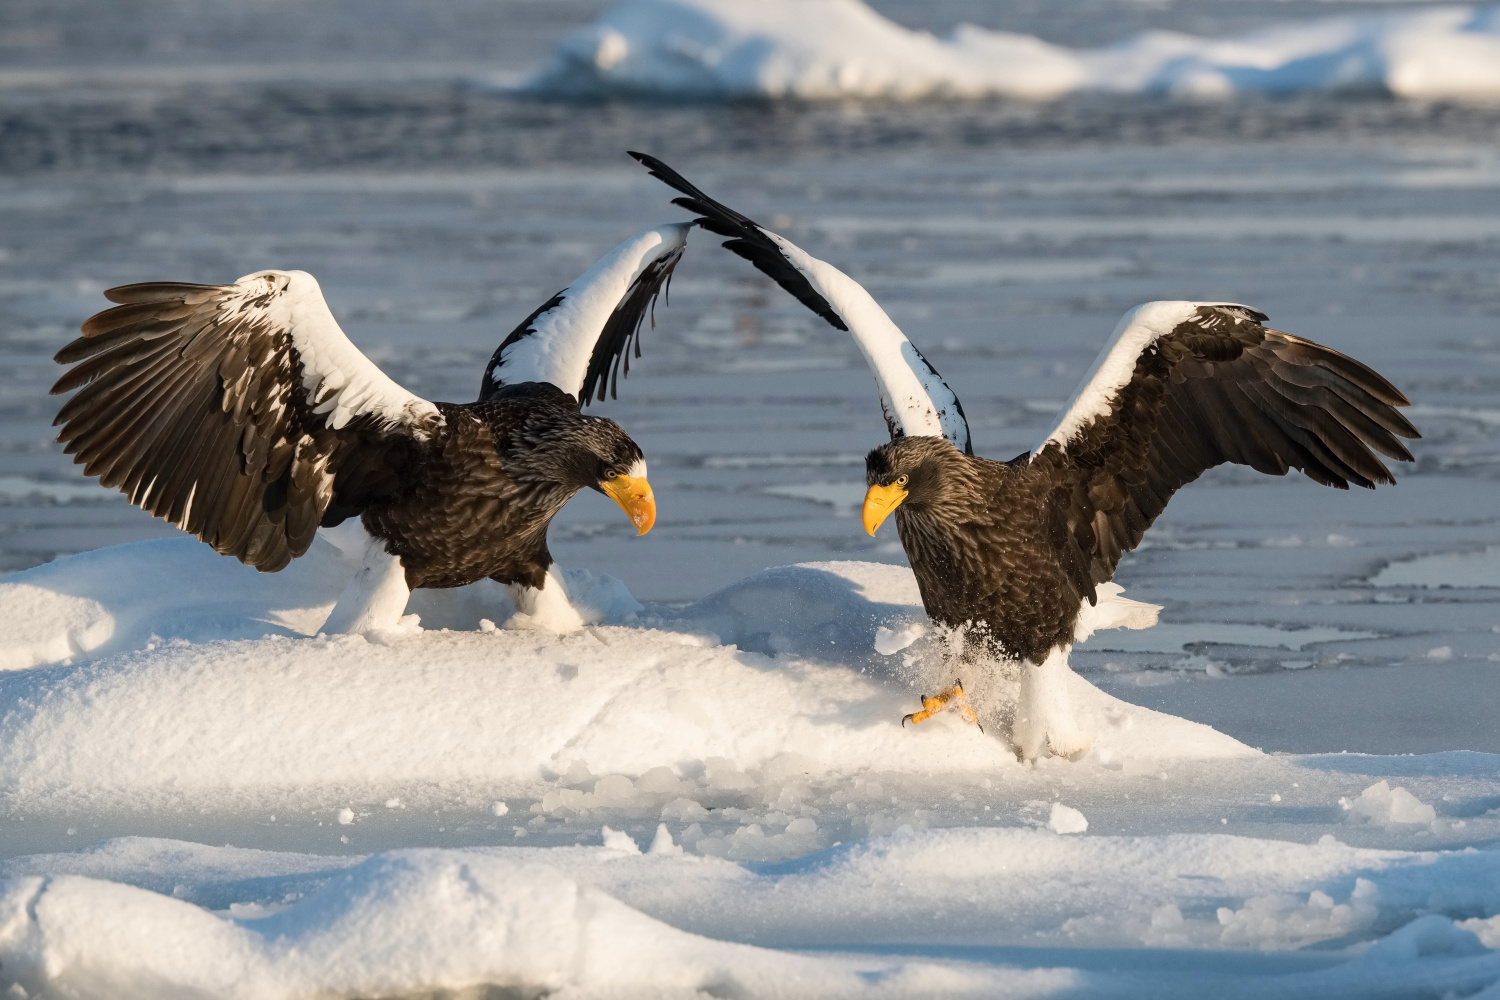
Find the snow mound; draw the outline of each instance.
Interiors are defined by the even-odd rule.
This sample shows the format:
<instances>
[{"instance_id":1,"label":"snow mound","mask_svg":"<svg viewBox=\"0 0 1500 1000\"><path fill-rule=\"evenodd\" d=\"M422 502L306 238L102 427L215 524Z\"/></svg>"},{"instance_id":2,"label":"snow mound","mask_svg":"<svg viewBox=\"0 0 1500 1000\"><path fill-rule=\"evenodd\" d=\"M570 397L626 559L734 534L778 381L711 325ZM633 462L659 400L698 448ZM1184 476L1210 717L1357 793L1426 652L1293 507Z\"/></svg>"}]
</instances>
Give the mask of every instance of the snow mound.
<instances>
[{"instance_id":1,"label":"snow mound","mask_svg":"<svg viewBox=\"0 0 1500 1000\"><path fill-rule=\"evenodd\" d=\"M93 658L173 639L193 641L315 635L359 564L359 557L339 545L339 532L320 531L306 554L275 574L260 573L191 538L175 538L117 545L75 555L7 576L0 583L0 620L8 624L0 645L0 670L15 670L87 656ZM483 620L504 623L517 616L505 587L485 579L466 588L415 591L406 609L430 628L478 629ZM642 609L619 580L584 570L563 570L570 598L587 623L618 622Z\"/></svg>"},{"instance_id":2,"label":"snow mound","mask_svg":"<svg viewBox=\"0 0 1500 1000\"><path fill-rule=\"evenodd\" d=\"M777 568L752 576L682 610L639 613L631 624L595 626L563 637L526 629L423 630L360 636L305 636L342 586L340 552L331 546L294 574L259 575L189 539L127 545L65 559L0 582L0 602L34 598L33 590L88 601L115 630L94 652L126 648L110 657L0 672L0 805L15 811L284 810L335 805L342 826L380 802L531 802L544 817L645 809L686 822L727 795L764 794L772 805L788 782L878 771L981 775L1019 766L1004 741L946 717L907 732L899 720L915 703L913 682L874 650L878 630L923 620L914 579L906 567L844 562ZM1240 756L1255 752L1209 728L1124 703L1070 674L1078 720L1094 734L1098 762ZM815 820L783 812L775 831L753 818L698 851L745 859L782 857L826 846ZM478 587L426 594L423 616L474 629L503 593ZM72 605L45 605L28 620L27 657L38 660L38 637L73 635ZM620 608L623 588L605 578L592 586Z\"/></svg>"},{"instance_id":3,"label":"snow mound","mask_svg":"<svg viewBox=\"0 0 1500 1000\"><path fill-rule=\"evenodd\" d=\"M292 998L312 996L384 996L485 986L502 995L669 996L762 996L796 983L797 996L901 996L920 986L931 992L930 963L888 958L826 958L780 954L771 963L764 949L705 938L673 928L549 867L480 852L412 850L377 856L354 867L305 900L267 917L225 920L194 905L134 887L77 876L16 878L0 884L0 951L6 976L26 994L122 999L173 996ZM1068 985L1068 973L960 967L950 962L937 985L941 995L981 996L1023 982L1037 992Z\"/></svg>"},{"instance_id":4,"label":"snow mound","mask_svg":"<svg viewBox=\"0 0 1500 1000\"><path fill-rule=\"evenodd\" d=\"M1500 95L1500 14L1496 8L1453 6L1413 11L1333 17L1276 25L1231 38L1211 39L1155 30L1099 50L1071 50L1028 36L959 25L947 39L903 28L854 0L625 0L589 27L563 38L547 66L526 85L532 92L556 96L643 96L676 98L915 99L1004 97L1047 99L1082 90L1220 97L1238 93L1377 90L1409 98L1480 97Z\"/></svg>"}]
</instances>

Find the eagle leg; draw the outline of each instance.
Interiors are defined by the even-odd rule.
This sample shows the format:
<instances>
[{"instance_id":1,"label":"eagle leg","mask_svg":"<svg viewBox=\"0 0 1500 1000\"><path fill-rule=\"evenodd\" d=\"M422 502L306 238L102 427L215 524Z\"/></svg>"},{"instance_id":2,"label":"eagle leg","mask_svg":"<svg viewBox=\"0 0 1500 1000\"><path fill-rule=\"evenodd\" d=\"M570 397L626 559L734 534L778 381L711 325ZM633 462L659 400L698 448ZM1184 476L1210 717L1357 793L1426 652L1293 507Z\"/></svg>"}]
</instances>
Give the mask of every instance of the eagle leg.
<instances>
[{"instance_id":1,"label":"eagle leg","mask_svg":"<svg viewBox=\"0 0 1500 1000\"><path fill-rule=\"evenodd\" d=\"M372 536L360 529L356 536L363 541L362 565L341 594L320 631L330 634L360 633L398 629L410 594L402 560L387 551L383 540Z\"/></svg>"},{"instance_id":2,"label":"eagle leg","mask_svg":"<svg viewBox=\"0 0 1500 1000\"><path fill-rule=\"evenodd\" d=\"M961 680L956 680L953 686L935 696L921 695L923 710L902 717L903 728L909 720L914 725L924 722L943 711L951 705L956 708L963 719L967 722L976 725L982 733L984 728L980 725L976 714L967 702Z\"/></svg>"},{"instance_id":3,"label":"eagle leg","mask_svg":"<svg viewBox=\"0 0 1500 1000\"><path fill-rule=\"evenodd\" d=\"M571 601L563 578L556 564L549 564L540 588L517 583L506 584L518 614L528 616L523 620L526 626L560 634L574 632L598 621L587 621Z\"/></svg>"},{"instance_id":4,"label":"eagle leg","mask_svg":"<svg viewBox=\"0 0 1500 1000\"><path fill-rule=\"evenodd\" d=\"M1020 760L1027 763L1047 754L1076 760L1090 749L1092 739L1077 724L1068 687L1072 673L1068 665L1069 646L1055 647L1041 664L1023 661L1019 697L1011 731L1011 741Z\"/></svg>"}]
</instances>

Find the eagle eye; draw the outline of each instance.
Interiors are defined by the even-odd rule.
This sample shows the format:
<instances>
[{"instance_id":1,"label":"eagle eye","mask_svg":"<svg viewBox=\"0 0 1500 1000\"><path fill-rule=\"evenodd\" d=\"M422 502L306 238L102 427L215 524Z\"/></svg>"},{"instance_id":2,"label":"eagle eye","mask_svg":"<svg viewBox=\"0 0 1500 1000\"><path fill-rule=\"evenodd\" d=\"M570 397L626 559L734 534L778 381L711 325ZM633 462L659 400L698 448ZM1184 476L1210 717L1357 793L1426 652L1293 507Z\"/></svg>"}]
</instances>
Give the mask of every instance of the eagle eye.
<instances>
[{"instance_id":1,"label":"eagle eye","mask_svg":"<svg viewBox=\"0 0 1500 1000\"><path fill-rule=\"evenodd\" d=\"M904 474L895 479L895 484L899 487L904 487L909 480L909 475Z\"/></svg>"}]
</instances>

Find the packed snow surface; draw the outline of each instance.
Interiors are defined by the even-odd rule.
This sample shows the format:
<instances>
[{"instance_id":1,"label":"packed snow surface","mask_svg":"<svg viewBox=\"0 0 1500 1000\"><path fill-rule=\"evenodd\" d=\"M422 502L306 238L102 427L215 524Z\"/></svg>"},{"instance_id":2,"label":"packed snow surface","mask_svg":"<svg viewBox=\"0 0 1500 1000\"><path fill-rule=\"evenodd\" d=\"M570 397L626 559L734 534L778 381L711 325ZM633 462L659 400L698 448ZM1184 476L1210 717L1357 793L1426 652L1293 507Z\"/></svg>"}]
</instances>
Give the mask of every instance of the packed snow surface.
<instances>
[{"instance_id":1,"label":"packed snow surface","mask_svg":"<svg viewBox=\"0 0 1500 1000\"><path fill-rule=\"evenodd\" d=\"M0 843L0 975L16 996L297 998L496 988L522 995L949 996L1197 996L1208 976L1232 995L1297 997L1467 995L1500 982L1500 856L1485 844L1500 838L1500 762L1482 753L1408 758L1266 756L1204 726L1120 702L1075 675L1071 694L1095 743L1084 758L1019 765L1003 738L1016 680L997 665L965 667L985 733L949 713L912 730L899 724L918 694L950 679L906 567L834 561L765 570L680 609L637 604L617 580L574 571L568 583L597 624L563 637L528 627L495 586L416 594L402 629L363 637L314 634L352 564L339 546L323 538L283 575L260 575L186 538L136 543L69 557L0 580L0 613L18 624L0 680ZM1145 627L1157 612L1107 587L1093 619ZM1121 948L1161 957L1114 969Z\"/></svg>"},{"instance_id":2,"label":"packed snow surface","mask_svg":"<svg viewBox=\"0 0 1500 1000\"><path fill-rule=\"evenodd\" d=\"M1241 93L1373 90L1411 98L1485 97L1500 94L1500 8L1456 6L1339 16L1271 25L1236 37L1212 39L1167 31L1149 31L1099 50L1069 49L1034 37L960 24L946 39L901 27L857 0L628 0L558 43L551 63L529 81L531 91L560 95L628 95L689 98L895 99L1007 97L1045 99L1085 90L1216 98Z\"/></svg>"}]
</instances>

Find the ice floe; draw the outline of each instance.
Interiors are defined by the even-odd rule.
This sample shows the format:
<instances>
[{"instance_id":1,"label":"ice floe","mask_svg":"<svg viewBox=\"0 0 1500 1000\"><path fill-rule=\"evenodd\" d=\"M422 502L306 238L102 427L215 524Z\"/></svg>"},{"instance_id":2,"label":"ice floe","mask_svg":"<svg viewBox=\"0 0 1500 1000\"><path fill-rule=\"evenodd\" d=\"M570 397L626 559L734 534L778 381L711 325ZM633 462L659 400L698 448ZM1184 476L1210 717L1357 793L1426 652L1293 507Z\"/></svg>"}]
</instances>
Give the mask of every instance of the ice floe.
<instances>
[{"instance_id":1,"label":"ice floe","mask_svg":"<svg viewBox=\"0 0 1500 1000\"><path fill-rule=\"evenodd\" d=\"M1465 588L1500 588L1500 546L1490 546L1481 551L1471 552L1440 553L1391 562L1380 570L1370 581L1376 587Z\"/></svg>"},{"instance_id":2,"label":"ice floe","mask_svg":"<svg viewBox=\"0 0 1500 1000\"><path fill-rule=\"evenodd\" d=\"M1085 90L1217 98L1242 93L1372 90L1410 98L1492 97L1500 93L1500 8L1455 6L1336 16L1275 24L1233 37L1212 39L1168 31L1150 31L1097 50L1068 49L1035 37L960 24L946 38L903 28L856 0L626 0L558 43L551 62L526 84L532 92L565 96L643 96L676 98L917 99L1003 97L1045 99Z\"/></svg>"},{"instance_id":3,"label":"ice floe","mask_svg":"<svg viewBox=\"0 0 1500 1000\"><path fill-rule=\"evenodd\" d=\"M579 595L600 595L615 621L559 638L537 630L495 627L510 613L501 587L418 592L411 606L425 625L368 637L312 635L342 585L343 553L326 543L279 575L259 574L191 540L169 539L96 551L12 575L0 584L0 613L25 626L7 653L12 670L0 675L0 696L10 708L0 722L0 802L23 812L64 808L277 810L335 799L424 803L459 794L481 803L527 797L545 814L574 815L606 807L664 809L677 799L692 807L804 771L822 781L865 769L981 774L1017 766L1002 740L936 726L933 738L914 738L899 725L917 686L944 684L948 667L930 651L887 658L876 651L878 629L908 630L925 620L909 569L870 563L825 563L765 570L681 610L642 608L613 580L575 573ZM1252 752L1209 728L1120 702L1073 675L1073 696L1102 753L1125 757L1200 758ZM991 720L1002 723L1008 684L1002 675L982 688ZM747 857L795 854L788 846L752 850L756 830L723 849ZM589 791L552 786L578 767ZM698 762L694 781L678 778L684 762ZM65 657L74 660L39 669L16 669ZM822 845L806 830L800 847Z\"/></svg>"},{"instance_id":4,"label":"ice floe","mask_svg":"<svg viewBox=\"0 0 1500 1000\"><path fill-rule=\"evenodd\" d=\"M764 570L683 608L638 605L617 581L578 572L568 578L599 623L564 637L528 628L488 586L417 595L421 624L367 637L313 635L348 570L342 550L326 541L283 574L262 575L180 538L85 553L0 579L0 610L17 623L0 689L0 988L19 996L280 998L434 994L602 996L1198 996L1206 974L1251 996L1359 997L1473 993L1499 983L1497 861L1487 844L1500 836L1500 762L1481 754L1410 758L1265 756L1204 726L1127 704L1074 677L1070 694L1097 740L1085 758L1020 765L1001 737L943 715L915 730L899 726L922 686L950 680L906 567L835 561ZM967 678L983 711L1001 714L1014 683L1000 671ZM1104 587L1097 625L1155 611ZM1268 625L1241 640L1318 639ZM1120 950L1159 956L1117 971Z\"/></svg>"}]
</instances>

